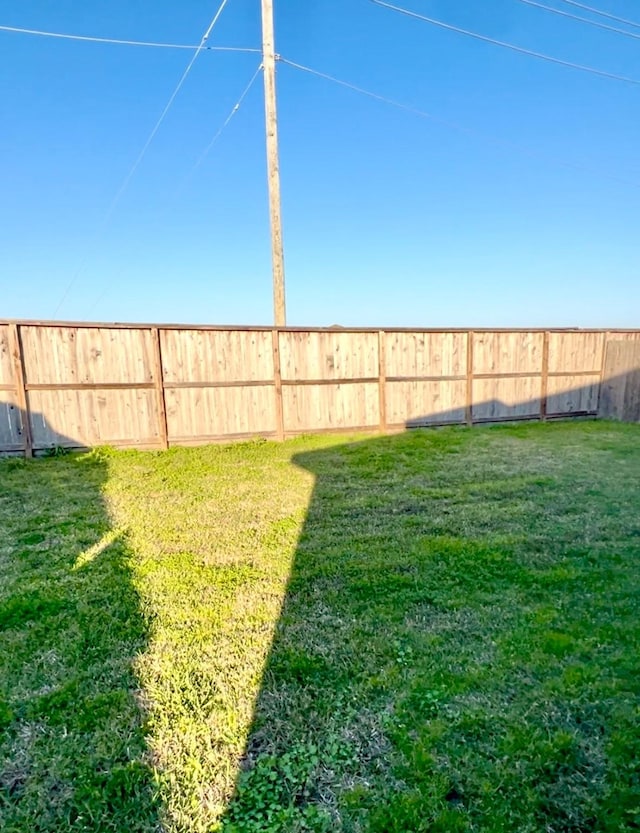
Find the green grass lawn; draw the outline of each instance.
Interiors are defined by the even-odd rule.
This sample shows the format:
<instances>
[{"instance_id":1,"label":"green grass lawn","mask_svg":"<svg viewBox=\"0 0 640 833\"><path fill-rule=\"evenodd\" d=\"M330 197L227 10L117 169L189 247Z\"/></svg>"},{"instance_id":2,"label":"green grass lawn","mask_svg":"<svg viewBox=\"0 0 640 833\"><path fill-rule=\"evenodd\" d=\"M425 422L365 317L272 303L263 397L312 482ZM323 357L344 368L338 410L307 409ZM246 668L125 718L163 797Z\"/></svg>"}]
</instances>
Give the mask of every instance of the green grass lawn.
<instances>
[{"instance_id":1,"label":"green grass lawn","mask_svg":"<svg viewBox=\"0 0 640 833\"><path fill-rule=\"evenodd\" d=\"M490 833L640 831L640 426L578 422L412 432L390 437L326 437L152 453L104 451L45 460L0 462L0 830L4 833L100 832L233 833L483 831Z\"/></svg>"}]
</instances>

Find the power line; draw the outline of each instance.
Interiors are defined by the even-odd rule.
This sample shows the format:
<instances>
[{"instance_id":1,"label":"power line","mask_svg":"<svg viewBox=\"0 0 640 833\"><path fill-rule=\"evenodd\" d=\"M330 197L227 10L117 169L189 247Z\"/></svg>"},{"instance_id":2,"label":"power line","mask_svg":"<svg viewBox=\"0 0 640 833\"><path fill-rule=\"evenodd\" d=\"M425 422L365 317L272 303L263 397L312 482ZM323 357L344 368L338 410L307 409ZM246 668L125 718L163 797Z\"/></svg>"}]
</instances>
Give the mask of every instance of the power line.
<instances>
[{"instance_id":1,"label":"power line","mask_svg":"<svg viewBox=\"0 0 640 833\"><path fill-rule=\"evenodd\" d=\"M422 117L447 124L437 117L427 112L370 91L346 81L337 78L330 75L295 62L280 56L279 61L294 68L316 76L371 98Z\"/></svg>"},{"instance_id":2,"label":"power line","mask_svg":"<svg viewBox=\"0 0 640 833\"><path fill-rule=\"evenodd\" d=\"M374 4L439 27L451 31L471 37L475 39L515 51L519 53L591 74L640 86L640 80L608 72L587 66L578 64L531 50L506 42L494 39L490 37L446 23L442 21L422 15L404 8L393 5L382 0L369 0Z\"/></svg>"},{"instance_id":3,"label":"power line","mask_svg":"<svg viewBox=\"0 0 640 833\"><path fill-rule=\"evenodd\" d=\"M200 47L196 45L169 43L108 38L78 35L67 33L62 33L0 25L0 31L69 40L131 46L150 47L169 49L180 49L194 51L201 49L209 51L241 52L248 53L260 53L260 49L254 48L219 46L208 46Z\"/></svg>"},{"instance_id":4,"label":"power line","mask_svg":"<svg viewBox=\"0 0 640 833\"><path fill-rule=\"evenodd\" d=\"M326 80L370 98L440 124L444 126L481 139L491 144L510 148L530 157L552 162L561 166L587 173L635 188L640 188L640 182L629 180L576 163L541 153L533 149L508 140L493 136L442 118L425 111L368 90L325 73L292 61L280 56L280 62L302 71Z\"/></svg>"},{"instance_id":5,"label":"power line","mask_svg":"<svg viewBox=\"0 0 640 833\"><path fill-rule=\"evenodd\" d=\"M133 177L158 131L186 80L192 68L200 53L205 46L228 1L223 0L203 36L198 47L191 58L179 81L131 168L125 177L107 210L96 236L98 239L104 231L117 205L127 189ZM85 259L68 284L55 310L53 318L55 318L86 263Z\"/></svg>"},{"instance_id":6,"label":"power line","mask_svg":"<svg viewBox=\"0 0 640 833\"><path fill-rule=\"evenodd\" d=\"M209 144L201 154L191 170L177 189L176 189L172 203L190 178L191 178L215 145L233 118L240 109L245 99L263 68L262 61L258 66L251 79L229 113ZM88 315L92 312L104 298L107 293L109 288L103 290L100 294L87 310ZM115 279L117 281L122 273L123 269L122 267Z\"/></svg>"},{"instance_id":7,"label":"power line","mask_svg":"<svg viewBox=\"0 0 640 833\"><path fill-rule=\"evenodd\" d=\"M566 18L584 23L600 29L617 33L635 39L640 39L640 34L632 32L616 27L612 26L561 10L532 0L518 0L522 3Z\"/></svg>"},{"instance_id":8,"label":"power line","mask_svg":"<svg viewBox=\"0 0 640 833\"><path fill-rule=\"evenodd\" d=\"M564 2L575 7L577 7L595 14L636 28L640 28L640 23L638 22L629 20L581 3L576 0L561 0Z\"/></svg>"},{"instance_id":9,"label":"power line","mask_svg":"<svg viewBox=\"0 0 640 833\"><path fill-rule=\"evenodd\" d=\"M200 166L220 137L232 119L239 110L241 106L263 68L263 63L261 62L236 103L221 126L215 134L208 145L197 160L189 175L190 178Z\"/></svg>"}]
</instances>

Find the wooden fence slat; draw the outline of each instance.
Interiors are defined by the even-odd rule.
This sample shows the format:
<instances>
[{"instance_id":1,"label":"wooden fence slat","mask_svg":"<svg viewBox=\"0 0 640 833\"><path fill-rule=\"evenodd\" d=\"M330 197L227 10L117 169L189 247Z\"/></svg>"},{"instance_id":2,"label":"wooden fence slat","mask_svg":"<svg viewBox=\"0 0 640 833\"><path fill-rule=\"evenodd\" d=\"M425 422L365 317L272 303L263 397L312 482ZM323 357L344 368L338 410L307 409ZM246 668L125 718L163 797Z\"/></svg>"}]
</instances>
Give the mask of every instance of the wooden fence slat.
<instances>
[{"instance_id":1,"label":"wooden fence slat","mask_svg":"<svg viewBox=\"0 0 640 833\"><path fill-rule=\"evenodd\" d=\"M25 457L29 458L33 456L33 447L31 425L31 418L25 384L26 376L19 325L14 323L9 325L9 335L11 342L11 348L16 386L16 395L17 403L21 413L21 420L23 433Z\"/></svg>"}]
</instances>

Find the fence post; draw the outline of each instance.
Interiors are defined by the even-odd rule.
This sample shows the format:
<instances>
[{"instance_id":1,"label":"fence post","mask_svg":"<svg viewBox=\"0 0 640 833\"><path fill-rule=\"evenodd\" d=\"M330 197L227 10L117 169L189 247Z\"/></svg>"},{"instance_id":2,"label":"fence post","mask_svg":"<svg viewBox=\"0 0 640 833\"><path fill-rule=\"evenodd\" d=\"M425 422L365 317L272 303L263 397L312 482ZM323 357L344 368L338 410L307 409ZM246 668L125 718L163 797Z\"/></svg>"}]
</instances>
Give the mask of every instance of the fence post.
<instances>
[{"instance_id":1,"label":"fence post","mask_svg":"<svg viewBox=\"0 0 640 833\"><path fill-rule=\"evenodd\" d=\"M473 345L474 333L470 330L467 334L467 357L466 380L466 399L465 420L467 425L472 427L473 421Z\"/></svg>"},{"instance_id":2,"label":"fence post","mask_svg":"<svg viewBox=\"0 0 640 833\"><path fill-rule=\"evenodd\" d=\"M540 417L543 422L547 419L548 387L549 350L549 346L550 334L548 330L544 332L543 341L542 369L541 378L541 398Z\"/></svg>"},{"instance_id":3,"label":"fence post","mask_svg":"<svg viewBox=\"0 0 640 833\"><path fill-rule=\"evenodd\" d=\"M380 330L378 334L379 338L378 347L379 369L379 427L381 432L387 432L386 395L386 334L384 330Z\"/></svg>"},{"instance_id":4,"label":"fence post","mask_svg":"<svg viewBox=\"0 0 640 833\"><path fill-rule=\"evenodd\" d=\"M158 327L152 327L152 337L154 345L154 378L156 395L158 412L158 432L163 450L169 448L164 381L164 376L162 362L162 351L161 346L160 331Z\"/></svg>"},{"instance_id":5,"label":"fence post","mask_svg":"<svg viewBox=\"0 0 640 833\"><path fill-rule=\"evenodd\" d=\"M20 410L23 434L25 458L33 457L33 444L31 418L26 388L26 376L20 329L18 324L13 323L8 326L11 345L11 352L13 360L13 366L17 403Z\"/></svg>"},{"instance_id":6,"label":"fence post","mask_svg":"<svg viewBox=\"0 0 640 833\"><path fill-rule=\"evenodd\" d=\"M281 369L279 343L279 329L272 329L272 336L273 363L274 373L275 410L276 426L276 437L279 441L284 439L284 428L283 403Z\"/></svg>"},{"instance_id":7,"label":"fence post","mask_svg":"<svg viewBox=\"0 0 640 833\"><path fill-rule=\"evenodd\" d=\"M599 416L602 396L602 391L605 380L605 376L607 352L607 344L611 337L611 331L608 330L603 333L603 340L602 355L601 368L598 389L597 403L596 416Z\"/></svg>"}]
</instances>

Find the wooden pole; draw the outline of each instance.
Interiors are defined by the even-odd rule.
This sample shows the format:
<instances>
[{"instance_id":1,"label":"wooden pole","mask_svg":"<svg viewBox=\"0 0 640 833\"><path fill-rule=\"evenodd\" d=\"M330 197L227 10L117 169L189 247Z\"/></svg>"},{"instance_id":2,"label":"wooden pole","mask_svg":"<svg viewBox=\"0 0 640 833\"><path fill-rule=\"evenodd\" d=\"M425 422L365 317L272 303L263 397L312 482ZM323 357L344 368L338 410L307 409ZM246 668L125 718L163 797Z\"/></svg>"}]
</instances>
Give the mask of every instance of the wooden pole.
<instances>
[{"instance_id":1,"label":"wooden pole","mask_svg":"<svg viewBox=\"0 0 640 833\"><path fill-rule=\"evenodd\" d=\"M11 323L9 327L15 384L17 403L20 410L23 434L25 458L33 457L33 446L30 411L26 390L26 377L20 329L19 325Z\"/></svg>"},{"instance_id":2,"label":"wooden pole","mask_svg":"<svg viewBox=\"0 0 640 833\"><path fill-rule=\"evenodd\" d=\"M281 212L276 95L275 44L273 10L273 0L261 0L262 13L263 61L265 101L266 138L272 257L274 312L274 323L276 327L286 327L286 319L284 263Z\"/></svg>"}]
</instances>

